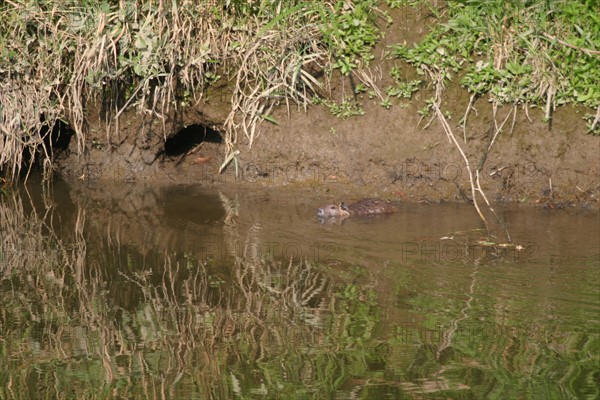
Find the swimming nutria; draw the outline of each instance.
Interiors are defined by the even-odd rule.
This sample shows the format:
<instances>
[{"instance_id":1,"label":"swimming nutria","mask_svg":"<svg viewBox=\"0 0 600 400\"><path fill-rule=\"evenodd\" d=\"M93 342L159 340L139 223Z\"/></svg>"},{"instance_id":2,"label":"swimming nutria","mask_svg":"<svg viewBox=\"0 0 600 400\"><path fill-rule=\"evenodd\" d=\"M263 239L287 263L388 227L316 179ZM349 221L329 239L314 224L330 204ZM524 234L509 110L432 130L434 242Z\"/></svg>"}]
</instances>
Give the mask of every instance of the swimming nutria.
<instances>
[{"instance_id":1,"label":"swimming nutria","mask_svg":"<svg viewBox=\"0 0 600 400\"><path fill-rule=\"evenodd\" d=\"M343 218L354 215L359 216L363 216L393 213L399 209L389 202L376 198L365 198L349 205L347 205L343 202L338 205L330 204L318 209L317 214L318 218Z\"/></svg>"}]
</instances>

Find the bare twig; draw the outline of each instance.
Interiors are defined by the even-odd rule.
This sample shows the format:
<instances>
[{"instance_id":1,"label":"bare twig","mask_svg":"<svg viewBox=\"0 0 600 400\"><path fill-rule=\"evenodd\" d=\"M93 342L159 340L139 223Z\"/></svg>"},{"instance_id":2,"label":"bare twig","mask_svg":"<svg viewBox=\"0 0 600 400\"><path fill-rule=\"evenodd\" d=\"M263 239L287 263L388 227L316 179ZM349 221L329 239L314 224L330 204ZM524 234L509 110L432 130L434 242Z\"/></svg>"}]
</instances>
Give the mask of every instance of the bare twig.
<instances>
[{"instance_id":1,"label":"bare twig","mask_svg":"<svg viewBox=\"0 0 600 400\"><path fill-rule=\"evenodd\" d=\"M471 187L471 191L473 204L478 214L486 226L488 228L488 223L479 206L477 199L477 193L475 177L471 169L470 163L468 158L459 143L456 139L446 119L441 111L437 102L434 102L433 108L448 138L451 142L456 147L460 154L464 162L469 178L469 183Z\"/></svg>"}]
</instances>

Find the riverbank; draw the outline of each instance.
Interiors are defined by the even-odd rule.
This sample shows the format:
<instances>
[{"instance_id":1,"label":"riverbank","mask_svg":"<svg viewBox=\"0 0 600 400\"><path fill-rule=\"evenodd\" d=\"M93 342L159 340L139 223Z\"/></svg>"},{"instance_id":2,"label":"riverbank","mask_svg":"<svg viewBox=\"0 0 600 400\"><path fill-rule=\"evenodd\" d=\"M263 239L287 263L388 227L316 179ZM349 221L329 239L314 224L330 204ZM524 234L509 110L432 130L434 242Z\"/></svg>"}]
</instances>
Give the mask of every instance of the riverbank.
<instances>
[{"instance_id":1,"label":"riverbank","mask_svg":"<svg viewBox=\"0 0 600 400\"><path fill-rule=\"evenodd\" d=\"M200 3L198 12L137 5L131 11L126 3L96 9L82 24L92 41L87 55L98 62L84 65L75 75L54 75L40 68L28 74L37 78L23 86L18 72L37 64L12 63L14 81L6 81L13 94L0 103L0 124L4 137L0 167L9 179L35 165L49 177L53 172L71 181L142 181L157 185L175 183L212 185L275 186L296 185L328 198L374 196L411 202L469 201L483 193L492 201L521 203L552 208L579 207L600 209L600 141L593 123L597 94L593 85L596 67L593 14L585 3L537 6L524 9L511 6L425 1L412 3L362 0L348 3L332 1L321 7L289 1L284 8L254 8L235 2L222 8ZM173 26L191 24L199 18L209 24L202 29L226 29L227 41L213 39L192 48L183 59L172 56L198 41L185 39ZM71 7L65 2L64 17L51 36L44 30L24 30L19 34L39 46L73 30ZM59 63L49 63L65 72L80 54L68 46ZM520 28L536 25L544 14L553 16L543 21L545 31L520 35ZM564 29L569 15L582 21L583 34ZM13 2L1 15L9 24L19 20L11 17L20 6ZM571 77L572 60L582 61L588 72ZM25 93L46 93L35 88L38 83L54 93L38 100ZM40 21L53 16L41 8L34 10ZM543 38L558 31L564 35L560 42ZM469 26L463 16L477 26L490 26L482 31ZM530 53L519 51L535 41ZM23 130L37 133L21 138Z\"/></svg>"}]
</instances>

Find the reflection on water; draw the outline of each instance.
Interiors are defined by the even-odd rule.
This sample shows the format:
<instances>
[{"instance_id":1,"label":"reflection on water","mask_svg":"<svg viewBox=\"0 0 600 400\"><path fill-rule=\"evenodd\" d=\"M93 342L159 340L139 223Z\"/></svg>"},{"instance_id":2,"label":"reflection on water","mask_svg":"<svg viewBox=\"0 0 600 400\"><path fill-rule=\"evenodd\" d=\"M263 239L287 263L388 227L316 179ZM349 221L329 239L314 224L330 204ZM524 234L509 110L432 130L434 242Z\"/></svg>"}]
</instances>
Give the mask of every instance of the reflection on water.
<instances>
[{"instance_id":1,"label":"reflection on water","mask_svg":"<svg viewBox=\"0 0 600 400\"><path fill-rule=\"evenodd\" d=\"M598 398L600 373L600 274L599 213L578 211L551 212L511 207L501 211L515 241L524 248L485 246L477 215L468 206L399 204L399 213L381 218L350 219L338 224L319 224L314 209L324 201L312 195L274 190L201 189L196 187L149 188L121 185L104 188L69 187L58 182L48 194L23 190L0 197L0 399L48 398L374 398Z\"/></svg>"}]
</instances>

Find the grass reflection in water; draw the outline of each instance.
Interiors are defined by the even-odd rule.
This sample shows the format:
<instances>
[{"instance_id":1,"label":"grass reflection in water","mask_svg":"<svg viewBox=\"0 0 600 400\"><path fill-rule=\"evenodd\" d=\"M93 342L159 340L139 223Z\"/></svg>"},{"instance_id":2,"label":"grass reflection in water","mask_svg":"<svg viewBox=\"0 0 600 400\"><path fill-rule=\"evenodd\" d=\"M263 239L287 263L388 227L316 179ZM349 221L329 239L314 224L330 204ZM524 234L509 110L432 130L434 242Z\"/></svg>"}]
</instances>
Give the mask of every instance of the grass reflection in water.
<instances>
[{"instance_id":1,"label":"grass reflection in water","mask_svg":"<svg viewBox=\"0 0 600 400\"><path fill-rule=\"evenodd\" d=\"M48 223L48 214L25 213L20 196L14 194L0 205L2 216L0 346L0 398L226 398L244 394L283 397L319 397L326 393L332 394L352 375L362 374L368 369L367 354L372 353L371 330L378 319L366 290L357 290L340 298L332 282L307 262L293 260L288 263L267 262L246 254L236 257L225 277L210 272L205 264L179 254L142 256L131 247L119 245L115 238L101 238L104 254L90 254L90 238L85 236L86 211L80 210L71 243L67 243L55 234Z\"/></svg>"},{"instance_id":2,"label":"grass reflection in water","mask_svg":"<svg viewBox=\"0 0 600 400\"><path fill-rule=\"evenodd\" d=\"M504 265L496 256L463 261L461 279L452 278L456 265L424 264L401 270L388 269L376 277L362 266L314 264L302 259L282 261L267 259L253 251L260 242L260 224L242 229L236 222L235 206L224 196L220 199L226 212L223 225L225 248L232 249L225 263L215 264L184 252L141 248L134 240L126 241L109 229L100 238L90 226L103 226L91 209L79 208L64 235L56 227L58 216L50 200L41 213L17 193L9 193L0 203L0 399L50 398L316 398L527 398L597 397L599 336L590 325L598 322L589 311L598 310L598 274L588 265L589 285L580 290L593 304L552 323L554 303L541 292L535 295L549 306L533 308L531 298L521 299L510 278L525 268ZM529 312L527 320L519 315Z\"/></svg>"}]
</instances>

